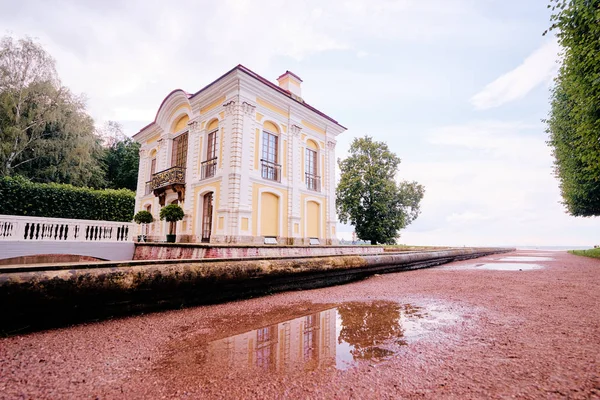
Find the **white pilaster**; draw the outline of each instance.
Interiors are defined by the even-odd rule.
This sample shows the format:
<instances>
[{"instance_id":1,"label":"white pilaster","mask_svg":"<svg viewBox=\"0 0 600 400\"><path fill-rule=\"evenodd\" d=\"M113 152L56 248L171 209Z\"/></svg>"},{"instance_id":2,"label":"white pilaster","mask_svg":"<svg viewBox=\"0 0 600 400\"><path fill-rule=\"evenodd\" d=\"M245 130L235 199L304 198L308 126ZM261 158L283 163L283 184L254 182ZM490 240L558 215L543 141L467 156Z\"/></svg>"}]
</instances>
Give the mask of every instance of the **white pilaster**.
<instances>
[{"instance_id":1,"label":"white pilaster","mask_svg":"<svg viewBox=\"0 0 600 400\"><path fill-rule=\"evenodd\" d=\"M302 186L301 173L300 142L300 139L302 128L299 126L294 124L289 127L290 132L288 158L288 176L289 188L288 199L289 233L289 237L301 237L300 228L298 232L294 234L294 225L301 227L301 220L300 216L301 208L301 184Z\"/></svg>"},{"instance_id":2,"label":"white pilaster","mask_svg":"<svg viewBox=\"0 0 600 400\"><path fill-rule=\"evenodd\" d=\"M331 231L336 225L337 221L335 199L336 201L335 188L336 188L335 181L335 150L336 142L333 140L328 140L327 142L326 167L324 173L326 182L325 183L325 191L327 195L327 202L328 206L326 210L327 232L325 237L336 241L336 236L332 235Z\"/></svg>"}]
</instances>

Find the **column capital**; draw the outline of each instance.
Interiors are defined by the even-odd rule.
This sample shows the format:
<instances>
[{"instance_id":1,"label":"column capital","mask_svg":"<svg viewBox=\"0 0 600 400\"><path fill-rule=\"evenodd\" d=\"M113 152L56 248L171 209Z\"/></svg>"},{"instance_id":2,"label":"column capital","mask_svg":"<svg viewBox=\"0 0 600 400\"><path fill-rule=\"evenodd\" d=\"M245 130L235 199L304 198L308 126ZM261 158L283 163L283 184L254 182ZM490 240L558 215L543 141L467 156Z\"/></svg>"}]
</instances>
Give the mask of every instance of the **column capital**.
<instances>
[{"instance_id":1,"label":"column capital","mask_svg":"<svg viewBox=\"0 0 600 400\"><path fill-rule=\"evenodd\" d=\"M242 111L246 114L252 116L253 116L255 112L256 106L248 102L244 101L242 104Z\"/></svg>"},{"instance_id":2,"label":"column capital","mask_svg":"<svg viewBox=\"0 0 600 400\"><path fill-rule=\"evenodd\" d=\"M225 113L226 115L230 115L233 114L235 108L236 102L233 100L232 100L228 102L224 104L223 103L224 110L225 108Z\"/></svg>"},{"instance_id":3,"label":"column capital","mask_svg":"<svg viewBox=\"0 0 600 400\"><path fill-rule=\"evenodd\" d=\"M299 137L302 130L302 127L294 124L290 126L290 130L291 134L295 137Z\"/></svg>"},{"instance_id":4,"label":"column capital","mask_svg":"<svg viewBox=\"0 0 600 400\"><path fill-rule=\"evenodd\" d=\"M189 131L192 134L198 133L200 130L200 125L197 120L193 120L188 123Z\"/></svg>"},{"instance_id":5,"label":"column capital","mask_svg":"<svg viewBox=\"0 0 600 400\"><path fill-rule=\"evenodd\" d=\"M328 140L327 142L327 146L329 150L335 150L336 142L337 141Z\"/></svg>"}]
</instances>

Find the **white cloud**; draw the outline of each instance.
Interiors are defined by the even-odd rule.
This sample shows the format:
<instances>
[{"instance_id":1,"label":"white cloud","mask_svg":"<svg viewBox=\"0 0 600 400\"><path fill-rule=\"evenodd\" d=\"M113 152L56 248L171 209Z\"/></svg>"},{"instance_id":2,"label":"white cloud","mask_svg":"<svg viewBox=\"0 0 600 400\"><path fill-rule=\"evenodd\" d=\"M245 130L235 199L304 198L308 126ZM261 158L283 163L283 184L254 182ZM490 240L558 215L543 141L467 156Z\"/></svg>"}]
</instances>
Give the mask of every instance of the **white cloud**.
<instances>
[{"instance_id":1,"label":"white cloud","mask_svg":"<svg viewBox=\"0 0 600 400\"><path fill-rule=\"evenodd\" d=\"M502 75L492 82L487 85L479 92L473 96L470 100L476 109L487 109L497 107L509 102L522 98L539 85L549 83L555 75L558 67L557 62L560 48L556 40L551 40L546 42L539 48L530 55L516 68Z\"/></svg>"}]
</instances>

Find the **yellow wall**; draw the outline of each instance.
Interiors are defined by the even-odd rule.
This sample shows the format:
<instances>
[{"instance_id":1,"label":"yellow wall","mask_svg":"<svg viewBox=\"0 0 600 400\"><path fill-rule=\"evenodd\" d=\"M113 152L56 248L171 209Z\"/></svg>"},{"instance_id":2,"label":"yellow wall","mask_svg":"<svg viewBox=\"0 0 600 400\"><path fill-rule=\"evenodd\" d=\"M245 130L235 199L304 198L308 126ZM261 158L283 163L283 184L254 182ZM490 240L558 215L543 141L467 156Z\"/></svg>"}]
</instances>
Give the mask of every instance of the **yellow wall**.
<instances>
[{"instance_id":1,"label":"yellow wall","mask_svg":"<svg viewBox=\"0 0 600 400\"><path fill-rule=\"evenodd\" d=\"M316 151L318 151L318 147L316 143L312 140L308 140L307 143L307 147Z\"/></svg>"},{"instance_id":2,"label":"yellow wall","mask_svg":"<svg viewBox=\"0 0 600 400\"><path fill-rule=\"evenodd\" d=\"M221 182L214 182L209 184L201 186L195 188L194 191L195 206L192 212L192 219L193 223L192 228L192 234L196 236L196 230L202 216L202 209L199 208L201 202L199 198L199 193L205 191L207 187L214 187L213 200L213 219L216 214L216 210L219 209L219 198L220 186ZM213 223L213 225L213 235L215 228Z\"/></svg>"},{"instance_id":3,"label":"yellow wall","mask_svg":"<svg viewBox=\"0 0 600 400\"><path fill-rule=\"evenodd\" d=\"M300 174L301 176L301 181L304 182L305 180L305 149L304 147L300 147L300 152L301 168Z\"/></svg>"},{"instance_id":4,"label":"yellow wall","mask_svg":"<svg viewBox=\"0 0 600 400\"><path fill-rule=\"evenodd\" d=\"M148 139L147 138L146 144L150 144L155 142L160 138L160 134L158 134L153 136Z\"/></svg>"},{"instance_id":5,"label":"yellow wall","mask_svg":"<svg viewBox=\"0 0 600 400\"><path fill-rule=\"evenodd\" d=\"M222 168L223 158L223 152L224 144L223 146L224 140L223 142L224 134L224 128L222 128L219 133L219 137L217 137L217 145L219 149L219 161L218 159L219 164L219 168Z\"/></svg>"},{"instance_id":6,"label":"yellow wall","mask_svg":"<svg viewBox=\"0 0 600 400\"><path fill-rule=\"evenodd\" d=\"M311 129L316 132L323 134L327 133L326 132L325 129L322 128L312 123L305 120L302 120L301 123L306 127Z\"/></svg>"},{"instance_id":7,"label":"yellow wall","mask_svg":"<svg viewBox=\"0 0 600 400\"><path fill-rule=\"evenodd\" d=\"M257 103L263 107L264 107L287 118L289 118L289 114L286 110L275 105L260 98L257 98Z\"/></svg>"},{"instance_id":8,"label":"yellow wall","mask_svg":"<svg viewBox=\"0 0 600 400\"><path fill-rule=\"evenodd\" d=\"M243 231L247 231L249 227L249 219L245 217L242 217L241 220L241 230Z\"/></svg>"},{"instance_id":9,"label":"yellow wall","mask_svg":"<svg viewBox=\"0 0 600 400\"><path fill-rule=\"evenodd\" d=\"M265 121L265 122L263 125L263 129L273 133L279 133L279 129L278 129L277 125L270 121Z\"/></svg>"},{"instance_id":10,"label":"yellow wall","mask_svg":"<svg viewBox=\"0 0 600 400\"><path fill-rule=\"evenodd\" d=\"M288 149L287 144L287 140L284 140L283 143L283 157L281 162L282 166L282 177L287 177L287 155Z\"/></svg>"},{"instance_id":11,"label":"yellow wall","mask_svg":"<svg viewBox=\"0 0 600 400\"><path fill-rule=\"evenodd\" d=\"M261 226L260 228L261 236L279 236L279 205L280 199L274 193L263 192L261 195Z\"/></svg>"},{"instance_id":12,"label":"yellow wall","mask_svg":"<svg viewBox=\"0 0 600 400\"><path fill-rule=\"evenodd\" d=\"M307 237L314 237L318 238L321 237L319 230L320 216L320 205L312 200L307 203L307 216L306 214L307 222Z\"/></svg>"},{"instance_id":13,"label":"yellow wall","mask_svg":"<svg viewBox=\"0 0 600 400\"><path fill-rule=\"evenodd\" d=\"M207 132L210 132L217 128L218 126L219 121L217 119L213 119L209 124L207 128Z\"/></svg>"},{"instance_id":14,"label":"yellow wall","mask_svg":"<svg viewBox=\"0 0 600 400\"><path fill-rule=\"evenodd\" d=\"M186 114L181 117L174 123L173 132L178 132L182 130L187 127L187 124L189 120L189 116Z\"/></svg>"},{"instance_id":15,"label":"yellow wall","mask_svg":"<svg viewBox=\"0 0 600 400\"><path fill-rule=\"evenodd\" d=\"M208 112L221 105L225 102L226 98L227 97L223 96L206 106L201 108L200 112L201 114L204 113Z\"/></svg>"},{"instance_id":16,"label":"yellow wall","mask_svg":"<svg viewBox=\"0 0 600 400\"><path fill-rule=\"evenodd\" d=\"M203 140L199 140L198 154L199 154L198 170L198 174L202 173L201 172L201 164L204 159L203 152L202 154L203 148Z\"/></svg>"},{"instance_id":17,"label":"yellow wall","mask_svg":"<svg viewBox=\"0 0 600 400\"><path fill-rule=\"evenodd\" d=\"M255 147L255 170L258 170L259 166L259 151L260 145L259 147L260 141L260 129L257 128L256 130Z\"/></svg>"}]
</instances>

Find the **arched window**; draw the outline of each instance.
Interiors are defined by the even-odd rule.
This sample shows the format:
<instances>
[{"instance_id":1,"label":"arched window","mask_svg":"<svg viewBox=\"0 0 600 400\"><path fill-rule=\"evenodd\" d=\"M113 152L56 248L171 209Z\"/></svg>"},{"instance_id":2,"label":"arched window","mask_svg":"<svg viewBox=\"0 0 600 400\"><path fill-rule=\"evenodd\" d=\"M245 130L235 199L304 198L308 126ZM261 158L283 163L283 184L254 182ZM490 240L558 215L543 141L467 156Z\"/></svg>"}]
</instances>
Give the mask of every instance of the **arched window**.
<instances>
[{"instance_id":1,"label":"arched window","mask_svg":"<svg viewBox=\"0 0 600 400\"><path fill-rule=\"evenodd\" d=\"M279 162L279 130L274 123L267 121L263 124L262 142L261 165L261 176L265 179L281 182L281 166Z\"/></svg>"}]
</instances>

